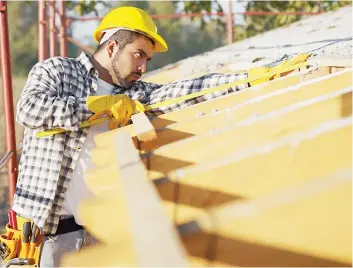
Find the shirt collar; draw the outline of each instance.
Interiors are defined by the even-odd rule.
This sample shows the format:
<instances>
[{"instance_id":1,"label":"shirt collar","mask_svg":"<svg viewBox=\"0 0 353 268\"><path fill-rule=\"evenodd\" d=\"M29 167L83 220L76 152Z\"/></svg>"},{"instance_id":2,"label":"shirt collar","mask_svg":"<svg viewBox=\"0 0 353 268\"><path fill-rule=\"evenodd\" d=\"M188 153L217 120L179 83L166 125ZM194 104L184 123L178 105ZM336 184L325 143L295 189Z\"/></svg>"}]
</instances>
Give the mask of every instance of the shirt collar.
<instances>
[{"instance_id":1,"label":"shirt collar","mask_svg":"<svg viewBox=\"0 0 353 268\"><path fill-rule=\"evenodd\" d=\"M93 65L92 64L90 60L90 56L89 56L83 52L76 58L83 66L84 66L87 72L87 74L91 72L93 69L93 71L95 70Z\"/></svg>"}]
</instances>

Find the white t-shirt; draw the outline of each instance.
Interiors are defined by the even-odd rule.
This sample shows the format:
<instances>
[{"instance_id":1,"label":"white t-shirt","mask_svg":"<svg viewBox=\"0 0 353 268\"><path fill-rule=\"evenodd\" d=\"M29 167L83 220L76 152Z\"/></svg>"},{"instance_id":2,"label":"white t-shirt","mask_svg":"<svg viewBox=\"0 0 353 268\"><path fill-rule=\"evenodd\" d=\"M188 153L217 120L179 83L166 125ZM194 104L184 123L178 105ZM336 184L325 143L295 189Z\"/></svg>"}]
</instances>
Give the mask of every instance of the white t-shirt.
<instances>
[{"instance_id":1,"label":"white t-shirt","mask_svg":"<svg viewBox=\"0 0 353 268\"><path fill-rule=\"evenodd\" d=\"M104 122L90 127L89 131L82 148L70 181L65 196L62 209L60 215L73 215L75 219L76 223L82 225L82 223L78 215L78 206L81 200L90 198L94 196L90 190L88 189L84 180L84 174L88 169L95 168L91 158L91 150L95 147L94 140L94 136L103 132L108 131L108 122ZM114 86L98 78L97 91L96 95L109 95Z\"/></svg>"}]
</instances>

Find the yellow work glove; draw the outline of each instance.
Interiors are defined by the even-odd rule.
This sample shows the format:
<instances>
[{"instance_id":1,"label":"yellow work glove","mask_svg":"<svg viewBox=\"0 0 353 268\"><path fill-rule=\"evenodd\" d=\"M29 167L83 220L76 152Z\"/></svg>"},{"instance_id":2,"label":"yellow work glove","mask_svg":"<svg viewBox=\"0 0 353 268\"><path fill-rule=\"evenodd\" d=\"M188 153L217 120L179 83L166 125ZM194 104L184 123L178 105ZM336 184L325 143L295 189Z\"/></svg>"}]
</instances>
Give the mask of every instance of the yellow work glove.
<instances>
[{"instance_id":1,"label":"yellow work glove","mask_svg":"<svg viewBox=\"0 0 353 268\"><path fill-rule=\"evenodd\" d=\"M248 78L251 79L249 80L254 79L254 81L251 81L250 84L252 86L269 81L275 77L280 77L286 75L293 71L289 71L283 72L284 68L304 62L309 58L311 54L301 54L299 55L294 57L290 59L284 61L272 67L260 67L250 68L248 74ZM272 74L272 73L276 73L277 74Z\"/></svg>"},{"instance_id":2,"label":"yellow work glove","mask_svg":"<svg viewBox=\"0 0 353 268\"><path fill-rule=\"evenodd\" d=\"M144 105L137 101L131 100L127 95L121 94L117 95L90 96L89 96L86 103L89 110L95 113L94 115L89 118L89 121L99 118L103 116L109 116L113 118L109 123L109 128L114 129L120 126L125 126L129 121L132 115L138 112L144 112L145 110Z\"/></svg>"}]
</instances>

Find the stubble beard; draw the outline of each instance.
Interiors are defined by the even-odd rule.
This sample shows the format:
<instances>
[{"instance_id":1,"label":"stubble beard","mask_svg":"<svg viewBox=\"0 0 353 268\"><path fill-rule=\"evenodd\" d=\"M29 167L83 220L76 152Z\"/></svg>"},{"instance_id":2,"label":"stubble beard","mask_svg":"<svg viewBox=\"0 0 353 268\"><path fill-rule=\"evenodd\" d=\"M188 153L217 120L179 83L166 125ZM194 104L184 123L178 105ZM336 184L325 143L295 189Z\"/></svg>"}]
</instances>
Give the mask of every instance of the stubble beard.
<instances>
[{"instance_id":1,"label":"stubble beard","mask_svg":"<svg viewBox=\"0 0 353 268\"><path fill-rule=\"evenodd\" d=\"M111 63L111 68L109 69L109 73L111 76L114 84L115 84L124 88L128 89L132 87L132 83L127 80L127 79L122 77L121 73L118 69L118 65L119 55L118 53L114 58Z\"/></svg>"}]
</instances>

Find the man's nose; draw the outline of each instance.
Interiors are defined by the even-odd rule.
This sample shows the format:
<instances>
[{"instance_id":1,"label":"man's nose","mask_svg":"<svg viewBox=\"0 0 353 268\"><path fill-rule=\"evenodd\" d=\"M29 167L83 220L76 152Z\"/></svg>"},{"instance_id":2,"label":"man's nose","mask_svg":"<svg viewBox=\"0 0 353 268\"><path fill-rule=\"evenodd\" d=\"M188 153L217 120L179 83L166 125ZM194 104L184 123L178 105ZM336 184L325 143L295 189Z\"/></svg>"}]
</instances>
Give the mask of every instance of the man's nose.
<instances>
[{"instance_id":1,"label":"man's nose","mask_svg":"<svg viewBox=\"0 0 353 268\"><path fill-rule=\"evenodd\" d=\"M147 62L146 62L138 68L141 73L142 73L146 72L147 66Z\"/></svg>"}]
</instances>

